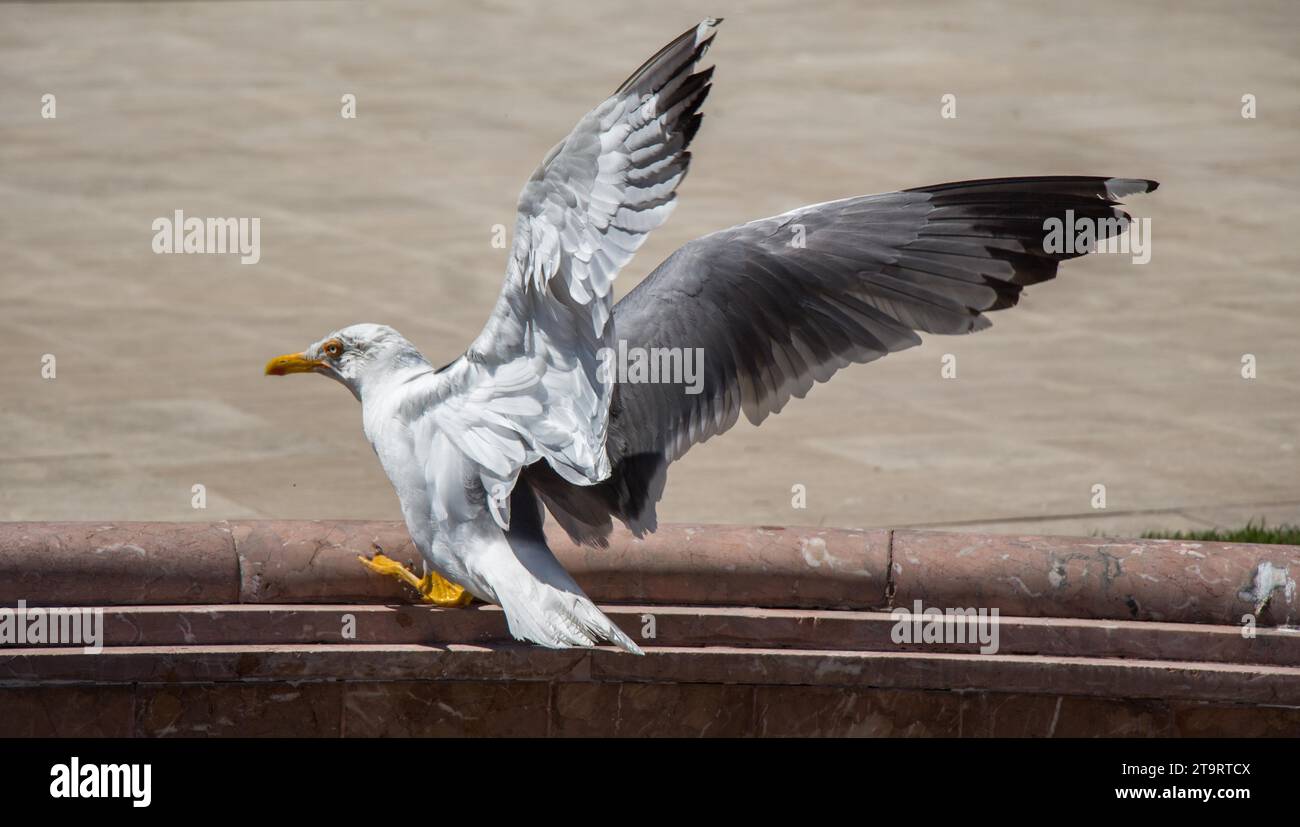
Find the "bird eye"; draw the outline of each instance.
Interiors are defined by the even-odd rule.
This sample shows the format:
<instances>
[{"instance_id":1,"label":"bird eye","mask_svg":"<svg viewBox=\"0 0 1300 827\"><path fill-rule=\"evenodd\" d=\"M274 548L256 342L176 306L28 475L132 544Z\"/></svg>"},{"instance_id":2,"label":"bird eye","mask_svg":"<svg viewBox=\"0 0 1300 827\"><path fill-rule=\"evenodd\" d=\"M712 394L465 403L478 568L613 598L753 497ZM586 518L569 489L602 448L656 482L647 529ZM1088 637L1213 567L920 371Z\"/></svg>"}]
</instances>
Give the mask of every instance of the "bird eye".
<instances>
[{"instance_id":1,"label":"bird eye","mask_svg":"<svg viewBox=\"0 0 1300 827\"><path fill-rule=\"evenodd\" d=\"M337 340L331 340L325 344L323 348L324 353L331 358L337 358L343 353L343 345Z\"/></svg>"}]
</instances>

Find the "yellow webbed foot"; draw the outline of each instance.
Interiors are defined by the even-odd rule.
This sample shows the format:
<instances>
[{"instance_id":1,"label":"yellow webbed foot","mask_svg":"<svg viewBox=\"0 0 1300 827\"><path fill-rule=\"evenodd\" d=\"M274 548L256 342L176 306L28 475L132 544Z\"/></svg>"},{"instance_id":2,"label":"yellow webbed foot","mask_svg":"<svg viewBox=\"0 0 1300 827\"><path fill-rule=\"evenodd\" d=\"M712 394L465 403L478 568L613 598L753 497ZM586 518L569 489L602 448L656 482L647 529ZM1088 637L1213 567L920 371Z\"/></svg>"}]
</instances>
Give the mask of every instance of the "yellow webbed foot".
<instances>
[{"instance_id":1,"label":"yellow webbed foot","mask_svg":"<svg viewBox=\"0 0 1300 827\"><path fill-rule=\"evenodd\" d=\"M402 564L384 555L376 544L376 553L371 559L359 555L358 560L373 572L383 575L395 577L412 587L420 594L422 601L443 607L461 607L469 605L474 597L460 586L449 581L434 572L430 571L422 578L418 578Z\"/></svg>"},{"instance_id":2,"label":"yellow webbed foot","mask_svg":"<svg viewBox=\"0 0 1300 827\"><path fill-rule=\"evenodd\" d=\"M473 600L473 595L460 586L445 579L431 571L418 581L416 588L420 593L423 601L444 607L461 607L468 606Z\"/></svg>"}]
</instances>

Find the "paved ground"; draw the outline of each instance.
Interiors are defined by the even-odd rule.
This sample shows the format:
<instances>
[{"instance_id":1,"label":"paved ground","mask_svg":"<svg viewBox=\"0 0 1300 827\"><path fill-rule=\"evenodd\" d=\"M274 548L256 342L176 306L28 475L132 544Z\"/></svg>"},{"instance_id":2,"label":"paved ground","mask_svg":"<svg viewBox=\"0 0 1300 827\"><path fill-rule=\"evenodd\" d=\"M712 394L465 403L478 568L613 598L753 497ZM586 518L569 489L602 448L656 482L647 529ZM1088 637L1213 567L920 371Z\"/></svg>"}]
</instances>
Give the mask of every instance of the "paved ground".
<instances>
[{"instance_id":1,"label":"paved ground","mask_svg":"<svg viewBox=\"0 0 1300 827\"><path fill-rule=\"evenodd\" d=\"M263 378L263 362L351 321L391 322L437 359L454 357L477 331L497 291L505 254L490 245L492 224L511 224L515 194L542 154L649 53L702 16L695 3L401 4L244 3L0 5L0 519L398 518L395 501L360 431L357 404L339 387L316 377ZM625 291L677 245L709 230L830 198L964 178L1053 173L1152 176L1165 185L1132 207L1153 220L1154 258L1142 267L1115 256L1078 261L979 336L941 340L842 375L758 430L743 425L674 466L663 519L841 525L981 525L1001 530L1092 533L1300 518L1300 309L1295 228L1300 224L1300 7L1293 3L965 3L946 6L891 2L717 3L708 11L729 16L711 56L720 66L693 168L674 219L649 242L619 284ZM262 261L242 267L234 257L153 255L151 222L179 208L191 215L261 217ZM359 118L339 117L341 94L356 94ZM957 95L957 119L940 119L940 95ZM942 354L957 355L958 379L940 379ZM1259 118L1242 119L1240 98L1256 94ZM41 379L42 355L57 356L57 379ZM56 95L57 119L39 117L44 93ZM1245 353L1258 358L1258 379L1240 378ZM192 485L206 485L207 509L191 509ZM791 507L793 485L807 486L807 509ZM1092 509L1093 485L1106 485L1106 510Z\"/></svg>"}]
</instances>

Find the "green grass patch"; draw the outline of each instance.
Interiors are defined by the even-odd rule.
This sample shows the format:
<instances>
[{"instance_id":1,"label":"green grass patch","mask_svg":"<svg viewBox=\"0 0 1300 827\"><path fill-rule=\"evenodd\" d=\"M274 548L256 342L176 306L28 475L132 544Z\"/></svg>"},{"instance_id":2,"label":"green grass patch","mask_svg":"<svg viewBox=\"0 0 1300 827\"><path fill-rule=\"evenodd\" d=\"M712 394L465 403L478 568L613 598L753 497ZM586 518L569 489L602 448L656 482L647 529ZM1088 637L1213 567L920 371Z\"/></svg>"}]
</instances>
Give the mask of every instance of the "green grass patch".
<instances>
[{"instance_id":1,"label":"green grass patch","mask_svg":"<svg viewBox=\"0 0 1300 827\"><path fill-rule=\"evenodd\" d=\"M1232 529L1214 529L1198 531L1149 531L1142 534L1143 539L1165 539L1197 541L1300 545L1300 525L1285 524L1269 527L1262 519L1257 523L1252 520L1244 528Z\"/></svg>"}]
</instances>

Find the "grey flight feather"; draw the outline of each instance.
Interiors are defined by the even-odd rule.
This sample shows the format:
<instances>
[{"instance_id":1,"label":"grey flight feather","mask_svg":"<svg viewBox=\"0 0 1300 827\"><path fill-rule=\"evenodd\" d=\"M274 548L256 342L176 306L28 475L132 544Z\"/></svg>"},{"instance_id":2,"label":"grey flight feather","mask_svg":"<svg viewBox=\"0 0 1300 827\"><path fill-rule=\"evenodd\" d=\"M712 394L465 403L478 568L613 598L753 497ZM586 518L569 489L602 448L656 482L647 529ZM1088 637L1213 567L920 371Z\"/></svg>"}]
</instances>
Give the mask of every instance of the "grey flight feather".
<instances>
[{"instance_id":1,"label":"grey flight feather","mask_svg":"<svg viewBox=\"0 0 1300 827\"><path fill-rule=\"evenodd\" d=\"M1126 229L1129 220L1115 198L1156 189L1153 181L1087 177L1049 177L960 182L813 205L704 236L679 248L614 308L615 336L632 348L703 347L703 392L691 396L678 384L618 383L612 403L607 449L613 467L610 478L594 487L572 487L537 468L524 475L576 541L602 546L615 516L639 534L655 529L654 507L663 492L667 465L698 443L729 429L742 413L755 425L850 363L864 363L920 343L920 333L959 334L988 328L985 312L1016 305L1024 286L1054 278L1059 262L1083 253L1048 253L1044 248L1044 220L1073 211L1076 217L1117 220L1109 234Z\"/></svg>"}]
</instances>

